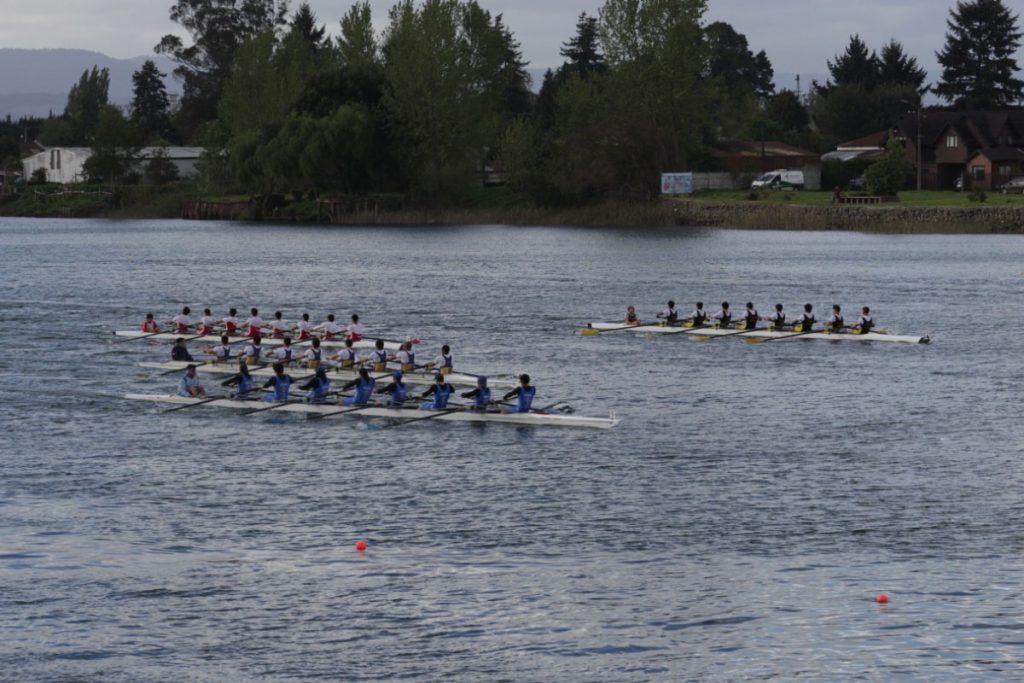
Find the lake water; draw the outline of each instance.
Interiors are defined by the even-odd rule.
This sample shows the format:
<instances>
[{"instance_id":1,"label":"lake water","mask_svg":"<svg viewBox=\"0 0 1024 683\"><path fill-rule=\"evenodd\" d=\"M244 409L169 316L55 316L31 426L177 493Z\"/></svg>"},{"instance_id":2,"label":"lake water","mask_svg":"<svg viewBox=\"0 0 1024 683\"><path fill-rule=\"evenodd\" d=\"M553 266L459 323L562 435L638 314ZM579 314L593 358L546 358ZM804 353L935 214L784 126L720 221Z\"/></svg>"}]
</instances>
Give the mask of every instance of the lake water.
<instances>
[{"instance_id":1,"label":"lake water","mask_svg":"<svg viewBox=\"0 0 1024 683\"><path fill-rule=\"evenodd\" d=\"M0 224L0 638L0 680L29 681L457 680L462 681L1002 681L1024 679L1024 561L1020 303L1024 285L1024 239L1008 236L891 236L836 233L518 228L341 228L208 223L5 220ZM271 413L252 417L203 408L161 415L159 406L121 401L125 391L170 392L176 381L134 366L167 357L167 345L113 342L112 329L136 327L147 310L166 317L185 305L313 314L358 312L376 334L420 337L422 355L450 342L460 367L494 375L530 372L542 404L567 399L581 415L617 412L623 424L608 432L426 422L395 430L354 418L314 421ZM843 304L848 317L866 303L889 332L934 335L929 346L802 341L752 345L736 340L577 335L588 320L618 320L630 303L648 317L671 297L681 304L755 301L759 307Z\"/></svg>"}]
</instances>

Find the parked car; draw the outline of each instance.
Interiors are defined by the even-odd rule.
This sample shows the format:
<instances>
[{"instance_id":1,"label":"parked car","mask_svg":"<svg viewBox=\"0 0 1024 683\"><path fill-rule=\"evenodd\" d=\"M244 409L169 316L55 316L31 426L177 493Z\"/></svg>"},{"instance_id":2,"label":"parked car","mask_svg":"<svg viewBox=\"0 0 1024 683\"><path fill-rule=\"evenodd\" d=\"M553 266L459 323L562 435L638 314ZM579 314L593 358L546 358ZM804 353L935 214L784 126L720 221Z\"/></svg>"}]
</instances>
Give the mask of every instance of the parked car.
<instances>
[{"instance_id":1,"label":"parked car","mask_svg":"<svg viewBox=\"0 0 1024 683\"><path fill-rule=\"evenodd\" d=\"M803 171L791 171L782 169L765 173L757 179L752 182L751 187L752 190L763 189L802 190L805 182Z\"/></svg>"},{"instance_id":2,"label":"parked car","mask_svg":"<svg viewBox=\"0 0 1024 683\"><path fill-rule=\"evenodd\" d=\"M1024 194L1024 176L1012 179L998 188L1002 194Z\"/></svg>"}]
</instances>

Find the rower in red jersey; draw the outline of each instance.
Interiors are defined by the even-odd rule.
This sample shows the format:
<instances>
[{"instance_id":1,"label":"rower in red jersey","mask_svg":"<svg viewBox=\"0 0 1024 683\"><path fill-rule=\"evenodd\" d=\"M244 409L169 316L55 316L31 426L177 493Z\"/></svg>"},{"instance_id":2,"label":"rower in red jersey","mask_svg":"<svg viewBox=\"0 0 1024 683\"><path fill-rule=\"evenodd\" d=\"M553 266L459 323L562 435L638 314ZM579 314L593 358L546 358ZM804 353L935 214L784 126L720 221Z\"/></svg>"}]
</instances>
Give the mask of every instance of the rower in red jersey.
<instances>
[{"instance_id":1,"label":"rower in red jersey","mask_svg":"<svg viewBox=\"0 0 1024 683\"><path fill-rule=\"evenodd\" d=\"M290 329L286 321L284 320L282 311L275 311L273 320L271 320L269 324L273 338L281 339L290 333Z\"/></svg>"},{"instance_id":2,"label":"rower in red jersey","mask_svg":"<svg viewBox=\"0 0 1024 683\"><path fill-rule=\"evenodd\" d=\"M212 335L214 332L214 328L215 320L210 309L205 307L204 312L197 325L197 334L206 335Z\"/></svg>"},{"instance_id":3,"label":"rower in red jersey","mask_svg":"<svg viewBox=\"0 0 1024 683\"><path fill-rule=\"evenodd\" d=\"M346 338L351 340L354 342L360 341L364 338L365 332L364 326L360 323L358 314L353 314L351 317L351 322L346 329Z\"/></svg>"},{"instance_id":4,"label":"rower in red jersey","mask_svg":"<svg viewBox=\"0 0 1024 683\"><path fill-rule=\"evenodd\" d=\"M237 309L235 308L230 308L228 316L223 318L221 322L225 325L225 331L230 336L235 336L238 328Z\"/></svg>"},{"instance_id":5,"label":"rower in red jersey","mask_svg":"<svg viewBox=\"0 0 1024 683\"><path fill-rule=\"evenodd\" d=\"M323 341L332 341L335 337L343 328L336 323L334 314L329 314L326 321L313 329L323 331Z\"/></svg>"},{"instance_id":6,"label":"rower in red jersey","mask_svg":"<svg viewBox=\"0 0 1024 683\"><path fill-rule=\"evenodd\" d=\"M192 319L190 315L191 311L189 307L184 306L181 313L173 317L169 322L174 324L176 329L179 334L187 334L192 324Z\"/></svg>"},{"instance_id":7,"label":"rower in red jersey","mask_svg":"<svg viewBox=\"0 0 1024 683\"><path fill-rule=\"evenodd\" d=\"M141 324L141 331L147 333L157 333L160 331L159 324L155 320L153 313L147 313L145 321Z\"/></svg>"},{"instance_id":8,"label":"rower in red jersey","mask_svg":"<svg viewBox=\"0 0 1024 683\"><path fill-rule=\"evenodd\" d=\"M252 337L257 337L262 335L261 329L264 323L263 319L258 314L258 309L254 307L255 308L251 308L251 316L243 323L248 326L247 336Z\"/></svg>"},{"instance_id":9,"label":"rower in red jersey","mask_svg":"<svg viewBox=\"0 0 1024 683\"><path fill-rule=\"evenodd\" d=\"M310 339L313 326L310 321L310 317L308 313L303 313L300 320L296 323L294 330L298 333L298 339L302 341Z\"/></svg>"}]
</instances>

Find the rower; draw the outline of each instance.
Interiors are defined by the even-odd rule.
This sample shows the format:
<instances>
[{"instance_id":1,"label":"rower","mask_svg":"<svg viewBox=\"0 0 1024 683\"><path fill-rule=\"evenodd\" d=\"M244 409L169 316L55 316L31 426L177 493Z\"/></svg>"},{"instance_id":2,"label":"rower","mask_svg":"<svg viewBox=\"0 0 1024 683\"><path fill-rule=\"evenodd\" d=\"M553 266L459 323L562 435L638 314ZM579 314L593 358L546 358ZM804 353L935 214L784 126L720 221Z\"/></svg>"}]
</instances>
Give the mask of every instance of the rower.
<instances>
[{"instance_id":1,"label":"rower","mask_svg":"<svg viewBox=\"0 0 1024 683\"><path fill-rule=\"evenodd\" d=\"M294 330L298 332L298 339L301 341L309 340L311 338L312 328L313 327L308 313L303 313L300 321L296 323Z\"/></svg>"},{"instance_id":2,"label":"rower","mask_svg":"<svg viewBox=\"0 0 1024 683\"><path fill-rule=\"evenodd\" d=\"M446 375L450 374L453 370L453 359L449 345L446 344L441 347L441 354L424 367L431 368L437 367L439 373Z\"/></svg>"},{"instance_id":3,"label":"rower","mask_svg":"<svg viewBox=\"0 0 1024 683\"><path fill-rule=\"evenodd\" d=\"M450 397L454 390L452 385L446 383L444 374L437 373L435 377L435 383L422 393L421 397L425 398L433 394L433 398L429 403L425 403L420 406L422 410L442 410L446 409Z\"/></svg>"},{"instance_id":4,"label":"rower","mask_svg":"<svg viewBox=\"0 0 1024 683\"><path fill-rule=\"evenodd\" d=\"M257 308L253 307L250 312L250 317L243 323L248 326L247 336L252 337L261 336L264 323L263 319L259 316Z\"/></svg>"},{"instance_id":5,"label":"rower","mask_svg":"<svg viewBox=\"0 0 1024 683\"><path fill-rule=\"evenodd\" d=\"M211 354L215 357L215 362L226 362L230 360L232 352L229 342L229 338L227 334L220 336L220 344L217 346L204 348L204 351Z\"/></svg>"},{"instance_id":6,"label":"rower","mask_svg":"<svg viewBox=\"0 0 1024 683\"><path fill-rule=\"evenodd\" d=\"M141 331L145 333L158 333L160 330L159 324L155 321L153 313L147 313L145 321L141 324Z\"/></svg>"},{"instance_id":7,"label":"rower","mask_svg":"<svg viewBox=\"0 0 1024 683\"><path fill-rule=\"evenodd\" d=\"M196 365L191 364L187 366L185 373L179 382L177 394L182 397L191 397L193 398L206 396L206 392L199 381L196 374Z\"/></svg>"},{"instance_id":8,"label":"rower","mask_svg":"<svg viewBox=\"0 0 1024 683\"><path fill-rule=\"evenodd\" d=\"M268 357L275 358L278 362L289 363L293 360L293 352L294 350L291 344L292 340L291 337L283 337L283 344L279 347L269 350L266 355Z\"/></svg>"},{"instance_id":9,"label":"rower","mask_svg":"<svg viewBox=\"0 0 1024 683\"><path fill-rule=\"evenodd\" d=\"M722 302L721 309L712 316L712 319L716 321L714 326L722 328L726 328L731 324L732 316L732 312L728 302Z\"/></svg>"},{"instance_id":10,"label":"rower","mask_svg":"<svg viewBox=\"0 0 1024 683\"><path fill-rule=\"evenodd\" d=\"M392 373L392 382L378 391L381 393L386 394L390 397L386 400L386 404L393 407L401 407L408 397L408 391L407 386L403 380L403 375L402 371L396 371Z\"/></svg>"},{"instance_id":11,"label":"rower","mask_svg":"<svg viewBox=\"0 0 1024 683\"><path fill-rule=\"evenodd\" d=\"M412 349L412 342L406 341L401 346L400 350L390 359L399 363L403 372L412 372L415 368L415 355Z\"/></svg>"},{"instance_id":12,"label":"rower","mask_svg":"<svg viewBox=\"0 0 1024 683\"><path fill-rule=\"evenodd\" d=\"M189 307L184 306L181 313L173 317L169 322L174 324L179 333L187 333L192 324L192 320L190 315L191 311Z\"/></svg>"},{"instance_id":13,"label":"rower","mask_svg":"<svg viewBox=\"0 0 1024 683\"><path fill-rule=\"evenodd\" d=\"M330 381L327 376L325 369L321 367L316 370L314 377L304 384L299 388L309 392L305 400L310 403L323 403L330 388Z\"/></svg>"},{"instance_id":14,"label":"rower","mask_svg":"<svg viewBox=\"0 0 1024 683\"><path fill-rule=\"evenodd\" d=\"M274 314L274 318L269 325L273 338L281 339L289 332L289 327L283 317L283 313L277 310Z\"/></svg>"},{"instance_id":15,"label":"rower","mask_svg":"<svg viewBox=\"0 0 1024 683\"><path fill-rule=\"evenodd\" d=\"M179 337L175 341L171 351L171 360L181 362L192 362L195 360L188 351L186 347L184 338Z\"/></svg>"},{"instance_id":16,"label":"rower","mask_svg":"<svg viewBox=\"0 0 1024 683\"><path fill-rule=\"evenodd\" d=\"M777 303L774 308L775 308L774 313L766 318L771 324L772 329L779 330L786 326L786 317L782 303Z\"/></svg>"},{"instance_id":17,"label":"rower","mask_svg":"<svg viewBox=\"0 0 1024 683\"><path fill-rule=\"evenodd\" d=\"M291 376L285 373L285 369L282 363L278 362L273 364L274 376L265 382L264 387L272 389L270 393L263 398L268 402L284 401L288 400L290 387L293 382Z\"/></svg>"},{"instance_id":18,"label":"rower","mask_svg":"<svg viewBox=\"0 0 1024 683\"><path fill-rule=\"evenodd\" d=\"M331 341L343 329L334 321L336 320L334 314L329 314L326 321L315 327L314 329L323 331L325 341Z\"/></svg>"},{"instance_id":19,"label":"rower","mask_svg":"<svg viewBox=\"0 0 1024 683\"><path fill-rule=\"evenodd\" d=\"M525 413L529 412L537 389L530 384L530 378L528 374L523 374L519 376L520 386L507 393L503 398L503 401L507 401L514 397L518 398L515 406L502 406L502 413Z\"/></svg>"},{"instance_id":20,"label":"rower","mask_svg":"<svg viewBox=\"0 0 1024 683\"><path fill-rule=\"evenodd\" d=\"M748 330L752 330L756 329L757 323L760 319L759 315L752 302L747 302L742 325L742 329Z\"/></svg>"},{"instance_id":21,"label":"rower","mask_svg":"<svg viewBox=\"0 0 1024 683\"><path fill-rule=\"evenodd\" d=\"M705 325L708 318L708 314L704 308L703 302L696 302L695 309L686 320L693 327L700 327Z\"/></svg>"},{"instance_id":22,"label":"rower","mask_svg":"<svg viewBox=\"0 0 1024 683\"><path fill-rule=\"evenodd\" d=\"M303 358L306 364L307 368L316 370L321 364L322 352L320 341L318 337L312 337L311 346L305 351Z\"/></svg>"},{"instance_id":23,"label":"rower","mask_svg":"<svg viewBox=\"0 0 1024 683\"><path fill-rule=\"evenodd\" d=\"M460 394L464 398L470 398L474 399L473 410L484 411L488 408L491 402L491 392L487 385L487 379L484 375L477 378L477 385L473 390Z\"/></svg>"},{"instance_id":24,"label":"rower","mask_svg":"<svg viewBox=\"0 0 1024 683\"><path fill-rule=\"evenodd\" d=\"M797 332L810 332L816 320L813 314L813 306L809 303L804 305L804 310L800 318L793 326L793 330Z\"/></svg>"},{"instance_id":25,"label":"rower","mask_svg":"<svg viewBox=\"0 0 1024 683\"><path fill-rule=\"evenodd\" d=\"M375 349L371 353L367 360L373 367L374 372L384 372L386 369L386 364L389 359L387 352L384 348L385 344L383 340L378 339L375 344ZM346 346L350 341L355 341L350 339L346 339Z\"/></svg>"},{"instance_id":26,"label":"rower","mask_svg":"<svg viewBox=\"0 0 1024 683\"><path fill-rule=\"evenodd\" d=\"M262 337L258 332L245 347L241 354L245 361L249 365L258 365L262 356Z\"/></svg>"},{"instance_id":27,"label":"rower","mask_svg":"<svg viewBox=\"0 0 1024 683\"><path fill-rule=\"evenodd\" d=\"M330 357L330 359L338 361L342 369L350 369L354 367L356 363L356 352L353 346L353 341L347 339L344 343L344 347L336 354Z\"/></svg>"},{"instance_id":28,"label":"rower","mask_svg":"<svg viewBox=\"0 0 1024 683\"><path fill-rule=\"evenodd\" d=\"M854 334L869 334L874 327L873 315L871 315L870 308L866 306L864 306L860 317L857 323L853 326L852 330Z\"/></svg>"},{"instance_id":29,"label":"rower","mask_svg":"<svg viewBox=\"0 0 1024 683\"><path fill-rule=\"evenodd\" d=\"M366 405L371 399L374 392L376 382L370 375L366 368L360 368L358 377L342 387L342 391L346 391L352 388L356 388L353 396L347 397L342 401L343 405Z\"/></svg>"},{"instance_id":30,"label":"rower","mask_svg":"<svg viewBox=\"0 0 1024 683\"><path fill-rule=\"evenodd\" d=\"M668 324L674 324L678 318L678 311L676 308L675 302L670 300L667 305L667 308L657 314L656 317L665 319Z\"/></svg>"},{"instance_id":31,"label":"rower","mask_svg":"<svg viewBox=\"0 0 1024 683\"><path fill-rule=\"evenodd\" d=\"M832 313L824 325L827 332L841 332L844 328L844 320L839 305L832 305Z\"/></svg>"},{"instance_id":32,"label":"rower","mask_svg":"<svg viewBox=\"0 0 1024 683\"><path fill-rule=\"evenodd\" d=\"M248 398L249 392L253 390L255 384L253 376L249 373L249 368L244 359L240 359L239 364L239 372L235 375L221 382L221 385L227 387L234 386L236 389L232 397L234 400L244 400Z\"/></svg>"},{"instance_id":33,"label":"rower","mask_svg":"<svg viewBox=\"0 0 1024 683\"><path fill-rule=\"evenodd\" d=\"M212 335L214 332L214 327L215 321L212 314L211 309L205 307L204 312L197 325L196 333L202 335Z\"/></svg>"},{"instance_id":34,"label":"rower","mask_svg":"<svg viewBox=\"0 0 1024 683\"><path fill-rule=\"evenodd\" d=\"M351 322L346 329L346 338L350 339L354 342L362 340L365 334L365 328L359 321L359 314L352 314L351 318Z\"/></svg>"},{"instance_id":35,"label":"rower","mask_svg":"<svg viewBox=\"0 0 1024 683\"><path fill-rule=\"evenodd\" d=\"M221 321L225 326L226 333L230 336L235 336L236 334L238 325L237 312L237 308L230 308L228 316L222 319Z\"/></svg>"},{"instance_id":36,"label":"rower","mask_svg":"<svg viewBox=\"0 0 1024 683\"><path fill-rule=\"evenodd\" d=\"M635 306L631 305L627 307L627 313L624 322L626 325L633 326L638 326L641 324L639 319L635 310Z\"/></svg>"}]
</instances>

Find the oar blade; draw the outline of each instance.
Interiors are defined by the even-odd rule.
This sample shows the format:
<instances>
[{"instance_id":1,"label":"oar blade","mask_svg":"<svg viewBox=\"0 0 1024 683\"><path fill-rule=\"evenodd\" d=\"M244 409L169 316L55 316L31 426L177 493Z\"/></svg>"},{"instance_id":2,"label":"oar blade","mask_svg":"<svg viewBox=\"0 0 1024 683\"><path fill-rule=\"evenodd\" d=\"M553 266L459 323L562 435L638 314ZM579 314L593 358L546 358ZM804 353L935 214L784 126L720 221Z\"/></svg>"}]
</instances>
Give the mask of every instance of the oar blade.
<instances>
[{"instance_id":1,"label":"oar blade","mask_svg":"<svg viewBox=\"0 0 1024 683\"><path fill-rule=\"evenodd\" d=\"M580 330L580 335L585 336L595 336L600 334L600 330L592 328L585 328Z\"/></svg>"}]
</instances>

